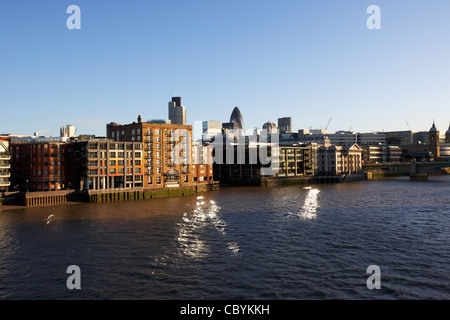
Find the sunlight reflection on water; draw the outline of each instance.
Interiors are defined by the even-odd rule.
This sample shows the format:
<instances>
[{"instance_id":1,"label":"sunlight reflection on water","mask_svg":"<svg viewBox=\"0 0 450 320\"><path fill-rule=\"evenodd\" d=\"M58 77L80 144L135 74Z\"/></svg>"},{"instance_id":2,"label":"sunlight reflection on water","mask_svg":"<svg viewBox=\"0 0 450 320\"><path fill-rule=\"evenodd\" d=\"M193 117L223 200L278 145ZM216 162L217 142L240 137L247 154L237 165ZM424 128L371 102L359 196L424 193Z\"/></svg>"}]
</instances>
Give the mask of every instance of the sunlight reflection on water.
<instances>
[{"instance_id":1,"label":"sunlight reflection on water","mask_svg":"<svg viewBox=\"0 0 450 320\"><path fill-rule=\"evenodd\" d=\"M302 208L300 212L299 216L304 219L309 219L309 220L313 219L317 217L318 199L318 195L321 191L317 189L309 189L308 193L306 197Z\"/></svg>"},{"instance_id":2,"label":"sunlight reflection on water","mask_svg":"<svg viewBox=\"0 0 450 320\"><path fill-rule=\"evenodd\" d=\"M197 201L192 216L187 213L183 214L182 222L179 223L178 242L181 249L184 254L193 258L204 258L208 255L210 250L206 241L203 236L201 230L206 228L212 225L223 237L227 237L226 230L227 224L222 220L218 214L221 208L216 204L214 200L210 200L209 202L201 201ZM240 251L239 246L236 241L227 241L227 247L233 256L239 255ZM198 197L197 200L201 200L204 197Z\"/></svg>"}]
</instances>

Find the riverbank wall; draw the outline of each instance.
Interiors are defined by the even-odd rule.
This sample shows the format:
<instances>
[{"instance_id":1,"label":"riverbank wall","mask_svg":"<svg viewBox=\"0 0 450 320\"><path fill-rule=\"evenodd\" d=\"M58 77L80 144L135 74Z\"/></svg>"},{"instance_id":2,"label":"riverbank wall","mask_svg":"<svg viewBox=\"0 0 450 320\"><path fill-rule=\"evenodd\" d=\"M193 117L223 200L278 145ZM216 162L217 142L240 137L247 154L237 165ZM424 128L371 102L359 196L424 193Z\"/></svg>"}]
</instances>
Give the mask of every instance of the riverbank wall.
<instances>
[{"instance_id":1,"label":"riverbank wall","mask_svg":"<svg viewBox=\"0 0 450 320\"><path fill-rule=\"evenodd\" d=\"M104 202L123 201L145 199L179 196L193 195L200 192L219 190L219 182L208 183L174 188L167 187L155 189L131 188L81 191L77 190L64 190L36 192L12 192L7 194L3 194L0 200L0 205L6 207L10 205L29 207L33 207L51 205L62 204L72 202L82 202L95 203Z\"/></svg>"}]
</instances>

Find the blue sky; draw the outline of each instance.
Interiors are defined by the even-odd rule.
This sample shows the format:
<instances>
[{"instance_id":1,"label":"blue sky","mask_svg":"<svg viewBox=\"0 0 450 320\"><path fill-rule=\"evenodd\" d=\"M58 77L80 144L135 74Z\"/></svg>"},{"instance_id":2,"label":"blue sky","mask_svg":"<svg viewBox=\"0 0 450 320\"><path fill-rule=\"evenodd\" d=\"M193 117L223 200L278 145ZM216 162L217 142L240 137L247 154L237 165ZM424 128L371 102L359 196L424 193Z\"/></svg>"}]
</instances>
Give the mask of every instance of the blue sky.
<instances>
[{"instance_id":1,"label":"blue sky","mask_svg":"<svg viewBox=\"0 0 450 320\"><path fill-rule=\"evenodd\" d=\"M78 133L105 134L106 122L131 123L141 113L144 120L167 118L167 103L174 94L181 97L187 112L188 124L201 120L228 121L234 106L240 107L246 127L260 127L268 120L276 122L278 117L292 116L294 129L307 128L324 128L331 117L329 131L353 129L358 131L405 130L409 127L413 130L428 130L434 118L441 132L447 130L450 120L450 0L419 1L409 0L345 0L341 1L323 0L227 0L191 1L109 0L69 1L61 0L19 1L6 0L0 2L0 102L2 119L0 133L31 134L35 131L50 129L46 134L59 135L59 126L71 123L78 128ZM381 7L381 30L368 30L366 9L371 3ZM67 30L67 7L73 3L81 8L81 30Z\"/></svg>"}]
</instances>

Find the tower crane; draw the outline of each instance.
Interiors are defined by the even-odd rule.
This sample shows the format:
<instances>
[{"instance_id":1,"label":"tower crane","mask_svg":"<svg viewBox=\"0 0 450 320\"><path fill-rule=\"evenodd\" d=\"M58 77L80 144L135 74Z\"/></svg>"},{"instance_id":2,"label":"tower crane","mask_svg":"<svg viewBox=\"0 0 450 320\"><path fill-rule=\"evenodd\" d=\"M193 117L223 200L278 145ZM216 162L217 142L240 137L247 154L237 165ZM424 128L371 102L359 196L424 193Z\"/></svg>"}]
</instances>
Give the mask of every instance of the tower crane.
<instances>
[{"instance_id":1,"label":"tower crane","mask_svg":"<svg viewBox=\"0 0 450 320\"><path fill-rule=\"evenodd\" d=\"M44 131L40 131L34 132L34 136L38 136L38 134L49 131L51 130L42 130Z\"/></svg>"},{"instance_id":2,"label":"tower crane","mask_svg":"<svg viewBox=\"0 0 450 320\"><path fill-rule=\"evenodd\" d=\"M330 123L332 119L333 118L330 118L325 128L325 130L327 130Z\"/></svg>"}]
</instances>

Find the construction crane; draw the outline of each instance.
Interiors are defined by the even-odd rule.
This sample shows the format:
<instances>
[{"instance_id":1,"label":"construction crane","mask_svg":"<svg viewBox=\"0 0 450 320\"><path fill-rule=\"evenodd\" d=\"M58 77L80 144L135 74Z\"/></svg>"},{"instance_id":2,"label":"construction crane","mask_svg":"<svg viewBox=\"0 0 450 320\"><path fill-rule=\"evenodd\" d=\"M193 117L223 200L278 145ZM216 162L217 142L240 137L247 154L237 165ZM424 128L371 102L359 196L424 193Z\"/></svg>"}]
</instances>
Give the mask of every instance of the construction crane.
<instances>
[{"instance_id":1,"label":"construction crane","mask_svg":"<svg viewBox=\"0 0 450 320\"><path fill-rule=\"evenodd\" d=\"M333 118L330 118L325 128L325 132L327 130L332 119Z\"/></svg>"},{"instance_id":2,"label":"construction crane","mask_svg":"<svg viewBox=\"0 0 450 320\"><path fill-rule=\"evenodd\" d=\"M34 132L34 136L36 136L37 138L38 134L49 131L51 130L42 130L44 131L40 131Z\"/></svg>"}]
</instances>

